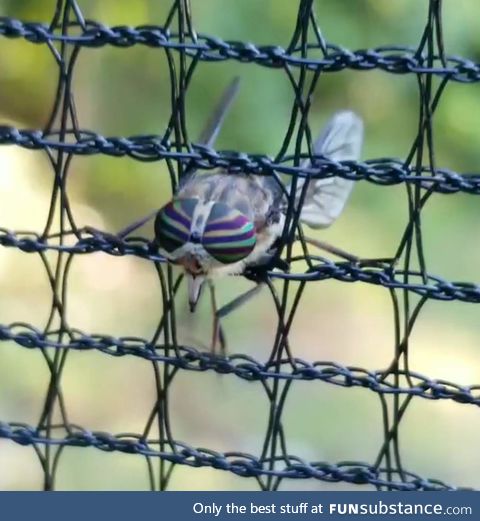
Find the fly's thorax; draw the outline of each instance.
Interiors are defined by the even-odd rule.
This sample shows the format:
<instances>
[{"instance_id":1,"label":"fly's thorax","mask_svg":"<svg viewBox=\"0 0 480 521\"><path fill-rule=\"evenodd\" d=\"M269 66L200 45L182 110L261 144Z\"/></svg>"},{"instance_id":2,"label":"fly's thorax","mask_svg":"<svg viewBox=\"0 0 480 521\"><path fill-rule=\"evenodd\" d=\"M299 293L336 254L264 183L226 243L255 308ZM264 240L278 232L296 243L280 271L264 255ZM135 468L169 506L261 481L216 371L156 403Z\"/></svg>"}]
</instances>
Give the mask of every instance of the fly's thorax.
<instances>
[{"instance_id":1,"label":"fly's thorax","mask_svg":"<svg viewBox=\"0 0 480 521\"><path fill-rule=\"evenodd\" d=\"M182 260L187 256L194 257L206 272L215 265L220 266L234 264L246 258L254 250L257 240L255 227L252 221L238 210L218 201L204 201L194 198L175 198L158 212L155 222L155 235L160 251L171 261L183 264Z\"/></svg>"}]
</instances>

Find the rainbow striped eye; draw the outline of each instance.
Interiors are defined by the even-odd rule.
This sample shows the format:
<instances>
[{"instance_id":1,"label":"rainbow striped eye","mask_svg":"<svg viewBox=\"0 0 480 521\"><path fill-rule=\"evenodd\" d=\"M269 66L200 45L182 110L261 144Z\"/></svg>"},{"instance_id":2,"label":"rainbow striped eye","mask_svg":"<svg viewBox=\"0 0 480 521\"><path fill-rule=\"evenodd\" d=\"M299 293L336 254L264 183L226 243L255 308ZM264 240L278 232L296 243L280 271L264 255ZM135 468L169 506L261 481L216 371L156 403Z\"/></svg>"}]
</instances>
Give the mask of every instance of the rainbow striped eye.
<instances>
[{"instance_id":1,"label":"rainbow striped eye","mask_svg":"<svg viewBox=\"0 0 480 521\"><path fill-rule=\"evenodd\" d=\"M203 233L202 244L205 250L218 261L224 264L234 263L241 260L251 253L255 246L256 242L256 236L253 223L244 215L240 212L222 203L215 203L212 207Z\"/></svg>"},{"instance_id":2,"label":"rainbow striped eye","mask_svg":"<svg viewBox=\"0 0 480 521\"><path fill-rule=\"evenodd\" d=\"M160 247L169 253L173 252L189 241L191 224L195 208L198 203L198 199L174 199L161 209L158 213L156 217L154 226L156 238Z\"/></svg>"}]
</instances>

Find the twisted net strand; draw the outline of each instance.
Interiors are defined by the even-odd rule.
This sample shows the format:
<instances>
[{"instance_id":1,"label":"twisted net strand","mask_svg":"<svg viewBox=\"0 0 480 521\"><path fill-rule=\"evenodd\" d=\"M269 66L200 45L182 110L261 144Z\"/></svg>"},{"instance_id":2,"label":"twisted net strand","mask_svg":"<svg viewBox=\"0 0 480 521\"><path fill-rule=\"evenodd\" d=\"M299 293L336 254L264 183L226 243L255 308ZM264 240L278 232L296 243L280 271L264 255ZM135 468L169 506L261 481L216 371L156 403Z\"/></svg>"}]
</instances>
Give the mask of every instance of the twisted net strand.
<instances>
[{"instance_id":1,"label":"twisted net strand","mask_svg":"<svg viewBox=\"0 0 480 521\"><path fill-rule=\"evenodd\" d=\"M408 366L408 341L422 307L430 299L480 303L480 286L476 283L452 282L427 272L422 243L421 210L432 195L462 193L480 195L480 174L456 172L436 166L432 136L432 117L448 82L474 83L480 81L480 65L470 60L445 54L441 30L441 0L430 0L424 32L417 48L394 46L352 51L324 40L316 19L312 0L300 0L295 28L288 46L259 46L197 33L188 0L174 0L164 26L112 27L83 18L79 1L57 0L49 25L0 17L0 36L48 46L59 68L57 95L45 128L32 130L0 125L0 143L44 152L50 161L54 180L48 218L42 233L0 228L0 245L40 256L52 291L50 316L41 330L26 323L0 324L0 341L40 351L51 375L44 404L36 426L0 419L0 437L33 447L43 471L43 489L54 490L57 470L67 447L80 447L133 454L144 458L151 490L167 490L175 466L209 467L256 480L261 490L277 490L287 478L365 485L381 490L453 490L459 487L420 476L404 468L399 443L401 422L414 397L429 400L451 400L461 404L480 405L480 385L463 385L414 373ZM302 255L294 256L289 239L297 228L298 214L290 203L281 253L291 267L307 265L303 272L269 270L265 272L279 320L272 352L266 363L241 354L219 357L178 343L174 301L180 281L145 237L117 238L105 232L81 229L76 225L66 185L71 161L76 155L97 154L131 158L143 162L166 161L174 187L186 168L212 169L221 167L233 174L241 172L270 176L287 175L294 184L299 177L316 178L336 176L386 187L401 184L407 189L410 218L394 258L387 260L364 259L356 262L335 262L311 253L302 238ZM406 160L382 158L359 162L337 162L314 156L308 118L311 95L322 74L344 70L380 70L387 73L416 75L420 101L418 135ZM185 124L185 98L191 78L202 62L232 60L277 69L287 75L296 97L282 147L275 158L236 151L217 151L190 141ZM164 135L106 137L78 126L71 78L81 50L109 45L125 49L137 45L153 47L166 54L171 82L171 118ZM395 328L396 349L394 361L387 371L343 366L331 361L306 361L293 356L287 339L306 283L328 279L381 285L391 296ZM288 439L282 424L282 415L292 382L309 380L309 385L331 385L363 388L380 399L384 439L374 463L307 461L289 452ZM117 337L75 329L68 323L66 312L70 270L75 257L99 252L115 256L133 255L155 264L164 312L151 338ZM262 450L259 454L225 453L209 448L195 448L175 439L169 412L170 388L177 375L183 371L214 372L257 383L269 404L269 417ZM156 383L155 402L142 434L94 432L70 422L60 383L71 351L91 349L110 356L135 356L151 364ZM311 167L300 166L304 157L316 158ZM59 229L54 228L54 213L60 211ZM278 292L270 283L280 278ZM293 143L294 153L286 152Z\"/></svg>"}]
</instances>

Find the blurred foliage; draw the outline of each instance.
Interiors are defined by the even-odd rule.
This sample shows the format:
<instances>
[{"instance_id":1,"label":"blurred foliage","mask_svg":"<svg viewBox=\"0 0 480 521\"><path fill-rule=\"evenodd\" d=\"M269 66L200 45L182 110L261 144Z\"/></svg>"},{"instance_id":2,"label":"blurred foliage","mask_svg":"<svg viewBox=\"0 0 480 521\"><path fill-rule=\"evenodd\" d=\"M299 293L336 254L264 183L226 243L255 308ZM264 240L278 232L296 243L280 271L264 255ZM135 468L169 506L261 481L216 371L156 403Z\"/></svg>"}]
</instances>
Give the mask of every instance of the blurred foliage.
<instances>
[{"instance_id":1,"label":"blurred foliage","mask_svg":"<svg viewBox=\"0 0 480 521\"><path fill-rule=\"evenodd\" d=\"M81 50L74 78L75 101L81 127L108 135L163 134L170 112L170 80L164 51L140 46L125 50L108 47ZM378 369L390 363L394 342L391 302L387 291L375 287L330 281L309 285L292 330L291 341L295 355ZM234 75L241 76L241 91L219 137L216 148L275 154L283 140L293 101L293 91L284 73L250 64L225 62L199 64L187 96L187 128L194 141L218 96ZM290 450L305 458L330 461L353 459L373 461L383 440L379 401L370 391L354 389L343 390L316 382L294 384L284 417ZM153 268L141 260L98 255L75 259L69 294L69 320L72 325L93 332L150 336L162 310ZM348 107L363 115L366 129L365 157L406 157L416 135L420 105L416 77L378 72L343 72L321 76L310 115L310 125L316 133L334 111ZM185 442L220 450L259 451L267 419L261 386L217 375L185 373L174 382L172 397L175 436ZM144 362L131 359L115 359L94 353L71 355L64 379L64 389L72 420L90 429L141 432L153 400L153 376ZM153 208L160 207L171 196L165 164L92 156L73 159L68 187L77 224L89 224L114 232ZM420 401L412 406L401 429L405 464L409 470L455 483L480 487L480 471L471 453L478 437L480 418L472 406ZM475 306L457 303L428 302L411 339L411 369L469 385L480 380L478 358L479 322ZM354 49L393 44L416 46L421 36L429 2L416 0L315 0L318 21L327 40ZM0 122L41 129L48 118L55 94L58 71L48 47L4 38L0 40ZM428 271L455 280L479 281L478 200L468 195L434 196L429 200L422 217ZM333 228L321 233L321 238L363 257L392 257L409 216L405 187L381 188L362 182L357 185L346 212ZM193 13L197 31L229 39L286 46L294 26L298 2L290 0L193 0ZM41 230L46 219L52 175L45 157L38 153L9 148L0 149L1 227ZM478 118L480 111L480 86L450 83L434 117L436 164L465 173L479 171ZM20 320L43 326L51 297L39 258L9 250L0 252L2 299L0 303L0 323ZM2 345L0 369L0 419L36 423L48 375L40 355L13 345ZM60 466L58 487L62 489L138 489L147 486L145 467L139 457L69 449ZM225 322L231 351L247 352L259 358L267 357L275 325L275 312L266 292ZM170 3L151 0L79 0L85 17L111 25L162 24ZM480 4L475 0L458 0L444 5L444 37L447 52L480 61L480 43L477 32ZM33 451L0 440L1 467L0 488L37 488L41 472ZM177 468L171 488L218 489L255 488L254 482L213 470ZM182 341L208 345L210 310L207 298L193 317L187 312L183 292L177 305ZM0 0L0 15L48 23L54 10L55 0ZM219 282L220 301L226 301L250 285L239 278ZM323 483L284 483L283 488L328 488Z\"/></svg>"}]
</instances>

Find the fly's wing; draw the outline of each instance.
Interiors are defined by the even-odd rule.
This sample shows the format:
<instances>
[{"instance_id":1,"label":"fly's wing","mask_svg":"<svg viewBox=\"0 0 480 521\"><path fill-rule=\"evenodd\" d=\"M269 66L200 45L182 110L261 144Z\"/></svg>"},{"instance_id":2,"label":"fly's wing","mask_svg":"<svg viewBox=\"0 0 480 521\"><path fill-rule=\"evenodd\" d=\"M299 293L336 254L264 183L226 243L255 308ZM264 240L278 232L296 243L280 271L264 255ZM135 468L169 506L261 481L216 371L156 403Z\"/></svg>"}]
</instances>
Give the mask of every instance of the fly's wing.
<instances>
[{"instance_id":1,"label":"fly's wing","mask_svg":"<svg viewBox=\"0 0 480 521\"><path fill-rule=\"evenodd\" d=\"M209 147L213 145L222 126L228 112L235 98L238 93L240 80L239 77L235 77L222 94L222 95L210 118L204 128L199 138L199 143L209 146Z\"/></svg>"},{"instance_id":2,"label":"fly's wing","mask_svg":"<svg viewBox=\"0 0 480 521\"><path fill-rule=\"evenodd\" d=\"M230 84L224 92L215 109L211 117L201 134L199 142L208 146L213 144L230 107L238 91L239 85L239 79L237 76ZM197 179L201 176L196 176L194 169L187 167L185 172L180 181L180 186L176 193L185 197L193 197L202 198L202 192L207 192L211 189L212 181L207 181L197 184ZM157 209L143 218L137 221L125 228L116 235L119 237L124 237L136 230L149 221L159 213ZM205 175L200 178L209 177Z\"/></svg>"},{"instance_id":3,"label":"fly's wing","mask_svg":"<svg viewBox=\"0 0 480 521\"><path fill-rule=\"evenodd\" d=\"M211 147L214 143L232 104L238 92L240 82L239 77L235 77L224 91L213 112L202 131L199 137L198 143ZM180 183L180 189L195 179L196 175L196 171L188 167Z\"/></svg>"},{"instance_id":4,"label":"fly's wing","mask_svg":"<svg viewBox=\"0 0 480 521\"><path fill-rule=\"evenodd\" d=\"M355 182L338 177L332 177L325 179L310 180L300 214L300 221L313 228L327 228L339 217ZM328 123L326 127L314 144L314 153L323 155L336 161L349 160L359 160L363 139L363 123L360 117L349 111L343 111L335 114ZM296 193L296 202L299 203L305 179L298 179ZM309 167L308 160L303 166Z\"/></svg>"},{"instance_id":5,"label":"fly's wing","mask_svg":"<svg viewBox=\"0 0 480 521\"><path fill-rule=\"evenodd\" d=\"M181 182L177 195L182 198L196 198L204 202L211 201L220 202L236 209L246 216L260 229L272 218L281 213L283 193L272 178L267 176L243 175L229 175L226 171L217 171L210 172L192 172L186 179ZM199 142L208 146L212 146L217 136L229 110L239 90L239 79L237 76L224 91L211 117L201 134Z\"/></svg>"}]
</instances>

